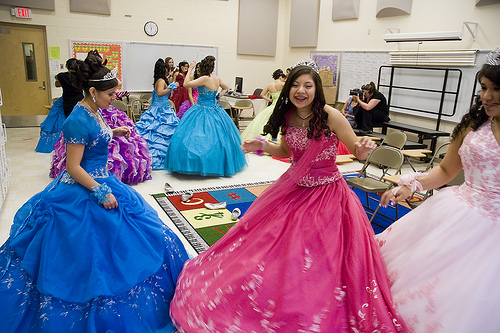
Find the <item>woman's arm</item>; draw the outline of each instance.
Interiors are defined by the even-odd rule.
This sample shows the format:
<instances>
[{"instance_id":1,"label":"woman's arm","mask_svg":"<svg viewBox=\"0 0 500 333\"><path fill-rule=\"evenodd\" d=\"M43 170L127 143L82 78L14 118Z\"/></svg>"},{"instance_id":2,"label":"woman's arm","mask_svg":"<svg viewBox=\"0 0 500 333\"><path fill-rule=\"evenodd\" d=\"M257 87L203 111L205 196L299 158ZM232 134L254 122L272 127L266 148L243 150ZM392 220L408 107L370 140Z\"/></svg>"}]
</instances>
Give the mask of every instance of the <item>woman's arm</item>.
<instances>
[{"instance_id":1,"label":"woman's arm","mask_svg":"<svg viewBox=\"0 0 500 333\"><path fill-rule=\"evenodd\" d=\"M286 142L286 140L282 139L279 145L270 143L264 140L265 139L260 140L254 139L250 139L248 140L244 140L241 146L242 150L246 153L255 152L260 150L264 153L267 153L271 155L276 157L283 158L290 157L291 153L289 148Z\"/></svg>"},{"instance_id":2,"label":"woman's arm","mask_svg":"<svg viewBox=\"0 0 500 333\"><path fill-rule=\"evenodd\" d=\"M192 106L193 105L195 104L194 101L192 90L192 88L190 87L188 87L188 98Z\"/></svg>"},{"instance_id":3,"label":"woman's arm","mask_svg":"<svg viewBox=\"0 0 500 333\"><path fill-rule=\"evenodd\" d=\"M260 95L263 99L267 101L272 103L272 99L267 96L267 95L269 91L269 85L267 85L263 90Z\"/></svg>"},{"instance_id":4,"label":"woman's arm","mask_svg":"<svg viewBox=\"0 0 500 333\"><path fill-rule=\"evenodd\" d=\"M77 182L89 190L93 191L92 187L101 185L93 179L80 165L83 155L85 147L84 145L72 143L68 143L67 146L66 170L73 178ZM118 203L111 192L108 196L109 201L104 201L103 204L104 208L109 209L118 207Z\"/></svg>"},{"instance_id":5,"label":"woman's arm","mask_svg":"<svg viewBox=\"0 0 500 333\"><path fill-rule=\"evenodd\" d=\"M418 177L418 181L422 187L420 190L427 190L441 187L449 182L459 173L463 166L458 152L467 133L468 133L472 130L469 128L452 140L444 158L438 166L434 167L425 175ZM381 201L381 206L386 206L390 201L397 202L404 200L410 197L412 193L412 191L409 186L399 186L394 189L388 191L383 194Z\"/></svg>"},{"instance_id":6,"label":"woman's arm","mask_svg":"<svg viewBox=\"0 0 500 333\"><path fill-rule=\"evenodd\" d=\"M360 100L358 96L354 95L354 100L358 102L359 104L364 110L369 111L373 109L380 101L379 99L370 99L367 104L366 102Z\"/></svg>"},{"instance_id":7,"label":"woman's arm","mask_svg":"<svg viewBox=\"0 0 500 333\"><path fill-rule=\"evenodd\" d=\"M344 116L346 116L345 111L346 110L349 103L349 98L344 104L342 109L341 112Z\"/></svg>"},{"instance_id":8,"label":"woman's arm","mask_svg":"<svg viewBox=\"0 0 500 333\"><path fill-rule=\"evenodd\" d=\"M219 85L222 89L219 93L220 96L226 95L224 94L229 90L229 86L226 84L224 82L220 77L218 77Z\"/></svg>"},{"instance_id":9,"label":"woman's arm","mask_svg":"<svg viewBox=\"0 0 500 333\"><path fill-rule=\"evenodd\" d=\"M371 150L375 149L377 146L373 140L367 137L357 137L347 119L337 110L330 106L326 105L325 110L328 114L328 124L330 128L345 145L349 150L358 160L362 160L366 159Z\"/></svg>"},{"instance_id":10,"label":"woman's arm","mask_svg":"<svg viewBox=\"0 0 500 333\"><path fill-rule=\"evenodd\" d=\"M165 80L161 78L157 80L155 84L155 90L156 90L159 97L161 97L167 95L172 89L167 86L165 81L163 81ZM175 83L176 86L179 84Z\"/></svg>"}]
</instances>

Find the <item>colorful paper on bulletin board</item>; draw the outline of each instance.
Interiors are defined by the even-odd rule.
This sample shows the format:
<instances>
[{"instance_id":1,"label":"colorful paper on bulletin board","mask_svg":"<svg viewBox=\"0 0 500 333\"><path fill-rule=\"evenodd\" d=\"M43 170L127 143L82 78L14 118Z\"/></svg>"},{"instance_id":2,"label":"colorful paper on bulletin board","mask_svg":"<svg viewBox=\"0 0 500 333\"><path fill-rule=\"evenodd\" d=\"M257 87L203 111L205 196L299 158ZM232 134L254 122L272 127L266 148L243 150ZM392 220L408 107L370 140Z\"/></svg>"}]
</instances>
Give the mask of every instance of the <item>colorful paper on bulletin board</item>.
<instances>
[{"instance_id":1,"label":"colorful paper on bulletin board","mask_svg":"<svg viewBox=\"0 0 500 333\"><path fill-rule=\"evenodd\" d=\"M332 70L334 75L333 76L333 85L336 86L338 85L338 74L340 62L340 53L318 53L312 52L311 57L316 63L320 70L325 69Z\"/></svg>"},{"instance_id":2,"label":"colorful paper on bulletin board","mask_svg":"<svg viewBox=\"0 0 500 333\"><path fill-rule=\"evenodd\" d=\"M72 52L72 57L82 60L86 58L88 52L96 49L103 59L107 59L106 67L111 70L116 67L118 68L118 76L121 81L123 81L122 72L122 45L118 43L100 42L78 41L71 41L72 47L71 54Z\"/></svg>"},{"instance_id":3,"label":"colorful paper on bulletin board","mask_svg":"<svg viewBox=\"0 0 500 333\"><path fill-rule=\"evenodd\" d=\"M49 46L49 60L60 60L60 49L59 47Z\"/></svg>"}]
</instances>

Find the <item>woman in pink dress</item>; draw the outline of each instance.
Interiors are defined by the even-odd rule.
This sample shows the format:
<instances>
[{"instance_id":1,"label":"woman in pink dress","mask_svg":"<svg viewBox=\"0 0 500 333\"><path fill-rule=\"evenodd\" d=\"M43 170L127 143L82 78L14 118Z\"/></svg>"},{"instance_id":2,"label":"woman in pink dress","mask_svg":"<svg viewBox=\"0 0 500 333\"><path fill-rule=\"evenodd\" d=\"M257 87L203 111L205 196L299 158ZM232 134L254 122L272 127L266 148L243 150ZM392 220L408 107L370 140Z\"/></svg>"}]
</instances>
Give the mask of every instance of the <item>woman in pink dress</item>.
<instances>
[{"instance_id":1,"label":"woman in pink dress","mask_svg":"<svg viewBox=\"0 0 500 333\"><path fill-rule=\"evenodd\" d=\"M406 329L392 303L386 271L369 221L356 195L347 185L335 163L336 150L340 138L359 159L364 159L376 145L367 137L358 139L342 114L325 103L320 76L312 67L299 65L292 70L264 132L276 136L281 129L282 138L280 146L256 139L244 140L242 147L245 152L263 152L280 157L295 156L292 165L278 180L258 197L237 224L220 240L206 251L186 264L179 279L171 306L171 315L179 332L401 332Z\"/></svg>"},{"instance_id":2,"label":"woman in pink dress","mask_svg":"<svg viewBox=\"0 0 500 333\"><path fill-rule=\"evenodd\" d=\"M500 272L500 75L500 48L488 56L488 63L482 67L478 77L481 87L480 98L454 129L450 146L443 161L426 174L417 173L401 176L400 186L384 194L382 200L385 206L390 200L397 201L405 199L413 192L435 188L444 185L455 177L463 167L465 179L463 185L444 188L392 225L378 237L391 280L391 290L396 304L411 331L416 332L500 332L500 318L497 313L500 306L500 286L498 279Z\"/></svg>"}]
</instances>

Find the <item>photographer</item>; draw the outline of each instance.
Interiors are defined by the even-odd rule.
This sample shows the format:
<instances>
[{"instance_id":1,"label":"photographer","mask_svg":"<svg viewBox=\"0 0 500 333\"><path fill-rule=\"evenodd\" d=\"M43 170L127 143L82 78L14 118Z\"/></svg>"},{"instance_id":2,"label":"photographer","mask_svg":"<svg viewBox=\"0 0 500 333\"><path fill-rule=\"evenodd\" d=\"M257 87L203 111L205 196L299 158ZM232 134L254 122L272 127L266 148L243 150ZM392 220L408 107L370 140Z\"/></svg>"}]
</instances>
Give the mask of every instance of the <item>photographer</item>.
<instances>
[{"instance_id":1,"label":"photographer","mask_svg":"<svg viewBox=\"0 0 500 333\"><path fill-rule=\"evenodd\" d=\"M358 102L355 101L353 97L354 95L358 95L363 93L362 90L355 88L357 89L351 89L349 95L350 95L348 99L345 103L341 111L341 112L346 118L352 127L354 127L356 123L355 124L355 120L354 111L356 106L358 106Z\"/></svg>"},{"instance_id":2,"label":"photographer","mask_svg":"<svg viewBox=\"0 0 500 333\"><path fill-rule=\"evenodd\" d=\"M385 96L377 90L374 83L370 82L362 87L363 92L363 96L362 100L358 95L354 95L352 98L360 104L356 109L355 114L356 127L362 131L358 132L363 135L373 133L373 123L380 123L389 120L389 111Z\"/></svg>"}]
</instances>

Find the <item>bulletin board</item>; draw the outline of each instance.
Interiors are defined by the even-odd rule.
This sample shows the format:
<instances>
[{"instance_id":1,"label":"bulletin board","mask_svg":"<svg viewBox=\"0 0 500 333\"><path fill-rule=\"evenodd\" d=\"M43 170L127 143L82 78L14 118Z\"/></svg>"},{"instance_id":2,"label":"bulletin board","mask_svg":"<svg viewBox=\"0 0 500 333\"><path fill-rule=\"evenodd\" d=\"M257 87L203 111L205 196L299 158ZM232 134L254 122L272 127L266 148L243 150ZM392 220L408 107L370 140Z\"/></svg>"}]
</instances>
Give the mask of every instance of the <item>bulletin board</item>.
<instances>
[{"instance_id":1,"label":"bulletin board","mask_svg":"<svg viewBox=\"0 0 500 333\"><path fill-rule=\"evenodd\" d=\"M98 51L102 58L107 60L106 67L111 70L116 67L118 68L118 76L121 80L123 77L123 66L122 62L123 56L123 43L109 42L86 41L78 40L70 40L70 53L71 57L81 60L84 60L86 57L88 52L94 49Z\"/></svg>"},{"instance_id":2,"label":"bulletin board","mask_svg":"<svg viewBox=\"0 0 500 333\"><path fill-rule=\"evenodd\" d=\"M324 69L333 71L333 82L329 82L334 84L332 85L338 87L338 79L340 60L340 53L316 52L312 52L311 55L312 60L315 62L320 70Z\"/></svg>"}]
</instances>

